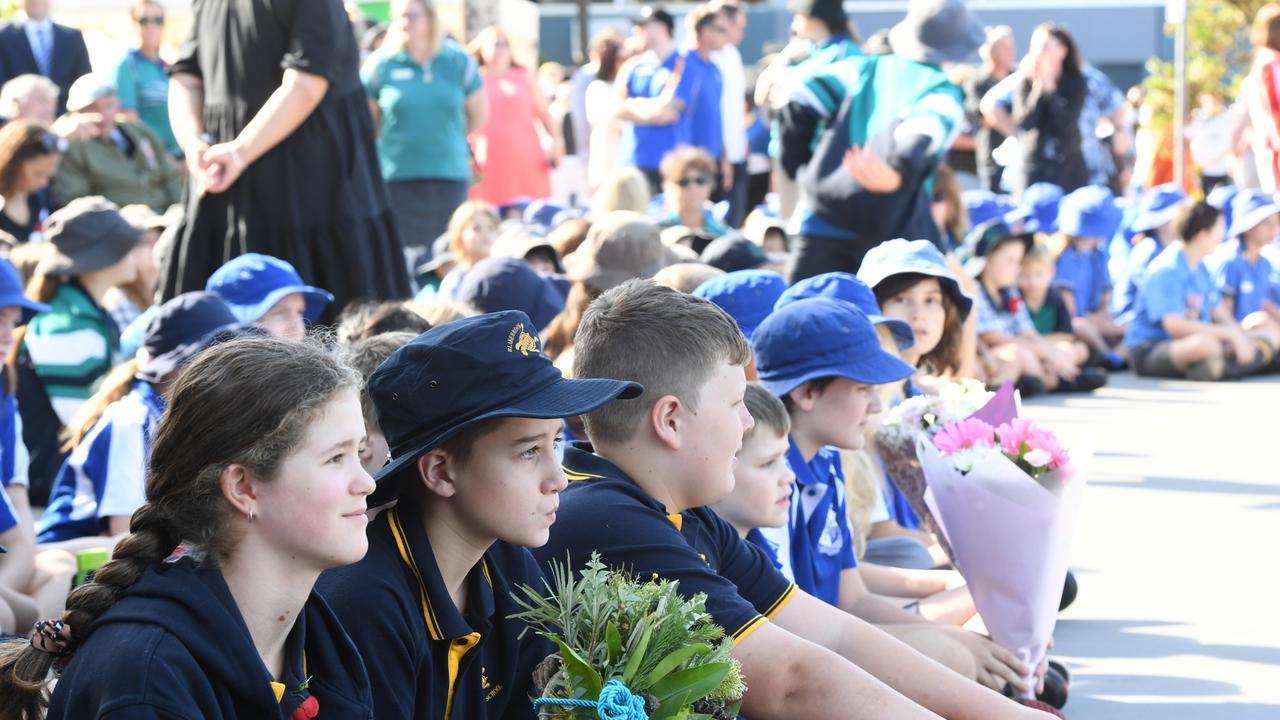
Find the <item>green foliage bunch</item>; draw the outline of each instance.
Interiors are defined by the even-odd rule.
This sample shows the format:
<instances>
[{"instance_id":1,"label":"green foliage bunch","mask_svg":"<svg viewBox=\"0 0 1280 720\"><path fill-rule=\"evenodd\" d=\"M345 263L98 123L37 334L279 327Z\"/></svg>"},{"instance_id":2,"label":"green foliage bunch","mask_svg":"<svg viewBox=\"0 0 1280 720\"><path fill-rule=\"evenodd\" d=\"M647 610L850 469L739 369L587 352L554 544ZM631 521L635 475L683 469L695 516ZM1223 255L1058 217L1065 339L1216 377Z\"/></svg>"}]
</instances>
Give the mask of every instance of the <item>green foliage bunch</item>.
<instances>
[{"instance_id":1,"label":"green foliage bunch","mask_svg":"<svg viewBox=\"0 0 1280 720\"><path fill-rule=\"evenodd\" d=\"M678 582L658 579L641 580L606 568L595 553L576 579L568 563L553 563L550 580L545 583L547 595L524 584L514 596L523 611L513 616L559 647L559 653L548 658L556 669L540 689L543 697L596 700L606 682L616 678L647 702L650 720L688 720L736 716L736 704L747 691L740 664L730 656L732 643L706 612L703 592L685 600L678 592ZM595 717L593 711L543 707L543 717L567 720Z\"/></svg>"}]
</instances>

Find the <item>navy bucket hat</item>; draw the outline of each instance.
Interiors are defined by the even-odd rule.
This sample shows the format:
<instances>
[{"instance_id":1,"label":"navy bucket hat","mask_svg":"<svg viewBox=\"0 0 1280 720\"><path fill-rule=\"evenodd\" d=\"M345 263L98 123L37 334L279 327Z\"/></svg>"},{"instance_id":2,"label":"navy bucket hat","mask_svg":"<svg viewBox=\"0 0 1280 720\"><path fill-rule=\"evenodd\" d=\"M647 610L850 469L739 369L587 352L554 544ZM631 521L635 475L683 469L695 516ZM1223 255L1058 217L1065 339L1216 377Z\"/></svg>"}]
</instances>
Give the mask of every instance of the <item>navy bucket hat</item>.
<instances>
[{"instance_id":1,"label":"navy bucket hat","mask_svg":"<svg viewBox=\"0 0 1280 720\"><path fill-rule=\"evenodd\" d=\"M531 319L535 328L544 328L564 309L565 298L551 281L533 270L525 260L508 257L490 257L476 264L465 276L457 291L457 300L473 306L483 312L494 312L504 310L519 310L525 312Z\"/></svg>"},{"instance_id":2,"label":"navy bucket hat","mask_svg":"<svg viewBox=\"0 0 1280 720\"><path fill-rule=\"evenodd\" d=\"M915 336L910 325L904 321L884 316L870 286L852 274L841 272L829 272L801 280L784 292L775 305L776 310L808 297L828 297L852 303L865 313L873 325L885 325L892 333L898 350L905 350L914 346Z\"/></svg>"},{"instance_id":3,"label":"navy bucket hat","mask_svg":"<svg viewBox=\"0 0 1280 720\"><path fill-rule=\"evenodd\" d=\"M159 382L171 372L187 363L206 347L234 336L265 332L241 323L224 300L211 293L198 291L181 294L160 305L148 324L141 348L140 367L134 377L149 382Z\"/></svg>"},{"instance_id":4,"label":"navy bucket hat","mask_svg":"<svg viewBox=\"0 0 1280 720\"><path fill-rule=\"evenodd\" d=\"M828 297L813 297L796 301L775 311L757 329L752 341L760 385L782 398L804 383L815 379L837 376L868 385L879 385L906 379L915 372L914 368L883 349L876 331L868 317L854 304Z\"/></svg>"},{"instance_id":5,"label":"navy bucket hat","mask_svg":"<svg viewBox=\"0 0 1280 720\"><path fill-rule=\"evenodd\" d=\"M955 275L948 269L945 258L935 245L926 240L915 240L895 239L878 245L867 252L856 276L873 289L889 277L905 274L918 274L937 278L944 292L948 294L959 311L962 320L967 318L972 308L973 300L963 292Z\"/></svg>"},{"instance_id":6,"label":"navy bucket hat","mask_svg":"<svg viewBox=\"0 0 1280 720\"><path fill-rule=\"evenodd\" d=\"M482 421L508 417L555 419L589 413L613 400L637 398L644 390L638 383L607 379L567 379L541 351L541 341L529 317L521 311L504 311L459 320L429 330L396 351L369 377L368 390L390 449L390 462L375 474L379 484L371 505L392 499L397 491L386 482L398 472L464 429Z\"/></svg>"}]
</instances>

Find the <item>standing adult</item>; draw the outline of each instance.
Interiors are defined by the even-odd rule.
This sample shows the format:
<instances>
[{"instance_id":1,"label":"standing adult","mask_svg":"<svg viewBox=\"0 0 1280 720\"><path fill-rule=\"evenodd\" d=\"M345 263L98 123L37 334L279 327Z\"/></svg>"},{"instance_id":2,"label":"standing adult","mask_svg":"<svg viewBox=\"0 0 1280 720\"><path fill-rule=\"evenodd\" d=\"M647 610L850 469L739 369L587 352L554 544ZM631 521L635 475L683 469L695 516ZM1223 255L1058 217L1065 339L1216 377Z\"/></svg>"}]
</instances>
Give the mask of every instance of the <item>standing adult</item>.
<instances>
[{"instance_id":1,"label":"standing adult","mask_svg":"<svg viewBox=\"0 0 1280 720\"><path fill-rule=\"evenodd\" d=\"M47 77L58 85L60 92L56 114L65 113L65 104L72 82L92 71L87 48L80 30L54 23L49 17L51 0L21 0L21 11L15 20L0 28L0 84L20 75L32 73Z\"/></svg>"},{"instance_id":2,"label":"standing adult","mask_svg":"<svg viewBox=\"0 0 1280 720\"><path fill-rule=\"evenodd\" d=\"M643 51L624 66L619 82L621 102L617 118L629 124L623 140L623 165L636 167L644 173L654 195L661 191L662 177L659 169L663 157L681 143L679 122L686 103L688 85L684 80L685 57L676 51L674 40L674 18L662 8L645 7L634 21L633 35Z\"/></svg>"},{"instance_id":3,"label":"standing adult","mask_svg":"<svg viewBox=\"0 0 1280 720\"><path fill-rule=\"evenodd\" d=\"M1250 38L1256 52L1253 63L1242 88L1252 129L1252 140L1256 168L1261 189L1270 194L1275 194L1280 188L1280 88L1280 4L1272 3L1261 8L1256 15L1251 28Z\"/></svg>"},{"instance_id":4,"label":"standing adult","mask_svg":"<svg viewBox=\"0 0 1280 720\"><path fill-rule=\"evenodd\" d=\"M446 36L433 0L398 0L392 4L393 23L382 46L366 60L361 74L378 131L378 155L401 238L407 248L427 257L432 242L445 232L453 213L466 200L471 176L471 161L467 135L484 125L488 106L478 65L460 44Z\"/></svg>"},{"instance_id":5,"label":"standing adult","mask_svg":"<svg viewBox=\"0 0 1280 720\"><path fill-rule=\"evenodd\" d=\"M621 35L616 32L608 32L597 38L597 43L592 52L596 60L597 70L585 93L586 116L590 130L588 156L588 186L593 192L600 187L619 164L619 155L623 124L616 116L621 102L617 89L616 82L620 69L626 58L626 49Z\"/></svg>"},{"instance_id":6,"label":"standing adult","mask_svg":"<svg viewBox=\"0 0 1280 720\"><path fill-rule=\"evenodd\" d=\"M727 30L722 17L709 3L694 8L687 17L687 26L692 42L690 49L684 54L684 76L681 82L689 86L685 111L681 113L679 137L682 143L703 149L717 164L717 173L723 168L724 152L724 133L722 113L723 79L711 56L724 47ZM717 184L723 187L724 177Z\"/></svg>"},{"instance_id":7,"label":"standing adult","mask_svg":"<svg viewBox=\"0 0 1280 720\"><path fill-rule=\"evenodd\" d=\"M471 136L480 179L471 189L470 197L499 207L521 199L546 199L551 195L550 168L558 162L563 146L561 127L551 118L547 100L527 70L514 62L509 37L496 26L481 31L468 48L479 64L489 107L487 122ZM552 148L550 157L543 147L535 125L540 125L551 139Z\"/></svg>"},{"instance_id":8,"label":"standing adult","mask_svg":"<svg viewBox=\"0 0 1280 720\"><path fill-rule=\"evenodd\" d=\"M714 6L718 9L725 31L723 47L712 53L712 59L719 71L723 80L721 114L724 136L725 166L722 170L722 178L729 207L727 219L731 227L741 227L748 211L747 196L749 181L747 170L747 133L743 103L746 91L746 72L738 46L742 43L747 25L748 16L736 0L717 0Z\"/></svg>"},{"instance_id":9,"label":"standing adult","mask_svg":"<svg viewBox=\"0 0 1280 720\"><path fill-rule=\"evenodd\" d=\"M308 282L333 292L332 313L354 298L403 298L411 294L406 264L377 163L372 122L358 72L358 48L341 0L249 0L233 3L217 0L194 0L192 30L170 71L171 123L191 168L186 218L161 269L161 293L164 298L204 288L207 278L230 258L254 251L289 261Z\"/></svg>"},{"instance_id":10,"label":"standing adult","mask_svg":"<svg viewBox=\"0 0 1280 720\"><path fill-rule=\"evenodd\" d=\"M590 103L587 97L589 87L598 79L601 66L602 54L608 45L618 37L617 30L606 29L593 37L588 55L588 62L577 68L570 76L569 111L569 125L571 129L571 137L566 136L566 147L572 145L574 154L590 167L590 140L593 128L590 118L592 112Z\"/></svg>"},{"instance_id":11,"label":"standing adult","mask_svg":"<svg viewBox=\"0 0 1280 720\"><path fill-rule=\"evenodd\" d=\"M116 90L122 112L131 122L139 122L154 132L163 142L168 153L176 157L182 154L171 128L168 111L168 64L158 56L165 26L165 8L154 0L139 0L130 7L130 16L137 29L139 38L138 47L128 50L117 64L114 73Z\"/></svg>"},{"instance_id":12,"label":"standing adult","mask_svg":"<svg viewBox=\"0 0 1280 720\"><path fill-rule=\"evenodd\" d=\"M7 124L0 131L0 198L4 199L0 211L0 229L8 233L20 242L28 242L38 230L51 209L42 203L43 191L58 167L60 141L44 125L20 118Z\"/></svg>"},{"instance_id":13,"label":"standing adult","mask_svg":"<svg viewBox=\"0 0 1280 720\"><path fill-rule=\"evenodd\" d=\"M1088 86L1074 39L1064 27L1043 23L1032 32L1029 54L1022 61L1022 81L1014 93L1013 122L1020 131L1024 170L1020 190L1041 181L1056 184L1069 193L1089 183L1089 177L1083 154L1079 119L1088 93Z\"/></svg>"},{"instance_id":14,"label":"standing adult","mask_svg":"<svg viewBox=\"0 0 1280 720\"><path fill-rule=\"evenodd\" d=\"M970 122L976 128L975 147L977 171L981 188L1000 193L1004 168L994 160L993 153L1004 141L1005 137L996 125L984 118L980 111L981 100L992 88L1012 72L1016 58L1016 46L1012 29L1007 24L986 29L986 40L979 50L983 65L965 86L966 95L965 110Z\"/></svg>"}]
</instances>

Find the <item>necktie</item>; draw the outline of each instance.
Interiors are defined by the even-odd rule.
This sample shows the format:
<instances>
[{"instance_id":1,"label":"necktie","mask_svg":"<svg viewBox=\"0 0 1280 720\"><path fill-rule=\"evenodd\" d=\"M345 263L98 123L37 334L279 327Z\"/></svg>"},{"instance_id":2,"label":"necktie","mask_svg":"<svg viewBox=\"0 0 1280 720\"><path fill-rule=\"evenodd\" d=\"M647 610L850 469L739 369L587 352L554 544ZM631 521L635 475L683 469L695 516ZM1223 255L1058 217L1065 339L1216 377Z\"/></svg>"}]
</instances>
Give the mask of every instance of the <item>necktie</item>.
<instances>
[{"instance_id":1,"label":"necktie","mask_svg":"<svg viewBox=\"0 0 1280 720\"><path fill-rule=\"evenodd\" d=\"M38 68L42 75L49 76L51 68L51 40L49 36L49 28L46 26L42 26L36 29L34 36L37 45L33 49Z\"/></svg>"}]
</instances>

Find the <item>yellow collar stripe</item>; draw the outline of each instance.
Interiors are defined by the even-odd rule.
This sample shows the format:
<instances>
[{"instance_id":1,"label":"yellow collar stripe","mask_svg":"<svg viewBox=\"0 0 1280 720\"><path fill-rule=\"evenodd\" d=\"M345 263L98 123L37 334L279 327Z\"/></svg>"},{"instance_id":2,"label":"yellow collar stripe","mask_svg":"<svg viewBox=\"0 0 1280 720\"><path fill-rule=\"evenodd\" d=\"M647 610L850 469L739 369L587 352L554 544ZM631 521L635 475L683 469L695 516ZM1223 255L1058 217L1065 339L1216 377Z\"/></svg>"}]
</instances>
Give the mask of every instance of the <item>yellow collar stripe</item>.
<instances>
[{"instance_id":1,"label":"yellow collar stripe","mask_svg":"<svg viewBox=\"0 0 1280 720\"><path fill-rule=\"evenodd\" d=\"M389 524L399 552L402 559L412 572L417 582L419 591L421 607L429 636L434 640L443 640L444 636L434 615L423 580L418 568L396 510L392 509L387 513L389 517Z\"/></svg>"}]
</instances>

